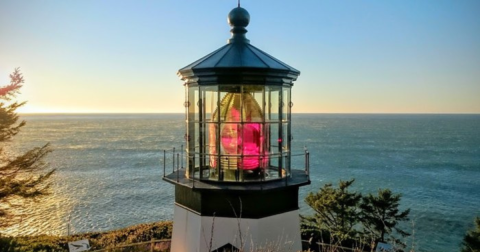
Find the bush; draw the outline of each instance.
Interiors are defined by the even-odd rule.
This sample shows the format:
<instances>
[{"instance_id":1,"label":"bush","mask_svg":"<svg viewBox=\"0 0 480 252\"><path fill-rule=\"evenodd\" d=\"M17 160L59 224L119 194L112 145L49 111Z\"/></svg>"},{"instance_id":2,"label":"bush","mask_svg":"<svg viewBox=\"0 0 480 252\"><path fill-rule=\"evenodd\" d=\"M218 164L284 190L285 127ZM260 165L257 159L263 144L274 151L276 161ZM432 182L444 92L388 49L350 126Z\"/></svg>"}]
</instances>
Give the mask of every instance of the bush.
<instances>
[{"instance_id":1,"label":"bush","mask_svg":"<svg viewBox=\"0 0 480 252\"><path fill-rule=\"evenodd\" d=\"M305 201L316 213L312 216L301 216L301 221L302 239L309 240L313 235L313 239L320 242L337 246L361 248L362 249L369 249L379 242L389 242L405 249L405 244L393 236L395 232L404 237L411 235L400 228L396 225L403 221L408 221L409 209L402 211L399 210L401 195L393 193L390 189L378 189L378 195L370 194L363 196L359 193L349 190L350 186L354 183L354 179L347 181L340 180L338 187L327 184L316 193L309 193Z\"/></svg>"},{"instance_id":2,"label":"bush","mask_svg":"<svg viewBox=\"0 0 480 252\"><path fill-rule=\"evenodd\" d=\"M480 252L480 217L476 217L475 222L475 228L467 232L467 233L464 237L462 244L462 248L461 251L464 252Z\"/></svg>"}]
</instances>

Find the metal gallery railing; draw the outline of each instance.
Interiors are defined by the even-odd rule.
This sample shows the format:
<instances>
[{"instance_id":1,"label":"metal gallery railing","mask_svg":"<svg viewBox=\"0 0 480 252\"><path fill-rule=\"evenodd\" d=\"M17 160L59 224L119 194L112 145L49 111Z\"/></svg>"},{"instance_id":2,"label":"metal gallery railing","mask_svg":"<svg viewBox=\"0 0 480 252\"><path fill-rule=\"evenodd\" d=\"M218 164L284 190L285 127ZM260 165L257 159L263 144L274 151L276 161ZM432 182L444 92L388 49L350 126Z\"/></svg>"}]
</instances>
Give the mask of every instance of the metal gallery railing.
<instances>
[{"instance_id":1,"label":"metal gallery railing","mask_svg":"<svg viewBox=\"0 0 480 252\"><path fill-rule=\"evenodd\" d=\"M261 160L267 158L268 160L277 159L289 158L289 167L279 167L271 166L270 168L277 168L280 175L282 169L288 169L288 173L287 176L280 176L277 178L286 178L291 175L291 171L293 167L299 167L303 165L303 170L306 176L310 177L310 153L305 147L303 153L283 155L283 153L278 153L262 155L222 155L218 158L219 155L208 155L210 154L197 155L205 160L210 160L212 156L216 160L222 160L224 157L227 163L232 158L247 158L258 157L260 165L263 161ZM180 180L181 176L179 171L185 169L185 165L187 162L187 158L186 151L182 145L179 149L174 147L170 150L163 150L163 156L161 159L161 163L163 167L163 177L176 173L176 178L177 182ZM189 179L194 180L203 180L199 177L195 177L194 173L194 169L192 169ZM303 162L297 160L301 157L303 157ZM222 168L220 164L220 170L226 170L226 168ZM238 170L244 170L240 167L237 167ZM225 166L230 168L230 163ZM262 167L261 169L266 169L266 167ZM195 158L191 159L195 160Z\"/></svg>"}]
</instances>

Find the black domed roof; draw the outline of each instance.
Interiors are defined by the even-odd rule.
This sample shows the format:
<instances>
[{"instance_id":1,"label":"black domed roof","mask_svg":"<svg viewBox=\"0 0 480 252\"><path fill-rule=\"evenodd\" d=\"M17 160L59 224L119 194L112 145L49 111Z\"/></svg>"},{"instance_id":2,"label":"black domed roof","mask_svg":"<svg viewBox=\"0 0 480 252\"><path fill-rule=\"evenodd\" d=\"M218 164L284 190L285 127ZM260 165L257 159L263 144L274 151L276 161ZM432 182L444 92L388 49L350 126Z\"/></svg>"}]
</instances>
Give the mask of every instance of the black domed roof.
<instances>
[{"instance_id":1,"label":"black domed roof","mask_svg":"<svg viewBox=\"0 0 480 252\"><path fill-rule=\"evenodd\" d=\"M238 7L232 10L228 16L228 21L231 26L232 38L228 40L228 44L205 56L183 68L178 71L180 78L190 84L208 85L221 84L253 84L276 85L288 84L292 85L299 75L299 71L257 48L249 43L245 36L247 26L250 20L250 15L245 9Z\"/></svg>"}]
</instances>

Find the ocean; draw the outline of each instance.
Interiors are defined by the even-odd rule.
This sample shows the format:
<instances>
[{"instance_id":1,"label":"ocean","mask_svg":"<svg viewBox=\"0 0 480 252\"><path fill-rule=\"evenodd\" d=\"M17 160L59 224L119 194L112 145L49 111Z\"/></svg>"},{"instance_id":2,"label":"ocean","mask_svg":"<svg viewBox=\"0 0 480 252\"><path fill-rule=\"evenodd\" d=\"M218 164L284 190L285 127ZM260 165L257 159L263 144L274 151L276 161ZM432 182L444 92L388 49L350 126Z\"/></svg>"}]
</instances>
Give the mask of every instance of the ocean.
<instances>
[{"instance_id":1,"label":"ocean","mask_svg":"<svg viewBox=\"0 0 480 252\"><path fill-rule=\"evenodd\" d=\"M325 184L355 178L354 189L364 194L377 192L378 188L390 188L393 192L402 194L400 209L411 208L410 221L401 226L415 235L406 239L407 244L415 243L415 251L458 251L463 236L468 229L472 227L474 218L480 215L480 115L418 114L294 114L292 121L292 153L301 153L306 146L310 153L311 185L302 187L300 193L300 212L306 215L314 212L302 201L309 192L316 192ZM52 195L17 210L24 216L19 223L0 232L9 235L53 234L60 235L84 232L110 230L141 223L173 219L174 187L163 181L163 151L167 150L168 162L174 146L179 150L184 142L184 114L55 114L50 115L21 115L27 124L11 144L8 150L15 154L49 142L54 150L47 158L51 168L58 170L53 179ZM294 163L294 168L303 169L303 162Z\"/></svg>"}]
</instances>

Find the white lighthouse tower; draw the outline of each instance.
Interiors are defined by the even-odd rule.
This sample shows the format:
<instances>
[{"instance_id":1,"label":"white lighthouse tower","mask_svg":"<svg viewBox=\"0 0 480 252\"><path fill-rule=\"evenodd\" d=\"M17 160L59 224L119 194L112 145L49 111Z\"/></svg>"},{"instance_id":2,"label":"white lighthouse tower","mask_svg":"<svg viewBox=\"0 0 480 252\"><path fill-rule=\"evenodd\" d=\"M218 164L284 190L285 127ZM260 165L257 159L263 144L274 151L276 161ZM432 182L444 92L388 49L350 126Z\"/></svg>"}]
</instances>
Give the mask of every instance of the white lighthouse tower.
<instances>
[{"instance_id":1,"label":"white lighthouse tower","mask_svg":"<svg viewBox=\"0 0 480 252\"><path fill-rule=\"evenodd\" d=\"M185 67L177 72L184 82L186 115L186 167L165 176L165 180L175 185L175 201L173 234L171 251L177 252L236 251L250 251L261 247L280 246L290 251L301 251L300 224L298 206L298 187L310 184L308 151L300 156L303 167L294 170L292 159L296 157L291 151L291 100L293 83L299 75L299 71L253 46L245 36L250 19L249 13L239 6L227 14L232 36L226 45Z\"/></svg>"}]
</instances>

